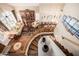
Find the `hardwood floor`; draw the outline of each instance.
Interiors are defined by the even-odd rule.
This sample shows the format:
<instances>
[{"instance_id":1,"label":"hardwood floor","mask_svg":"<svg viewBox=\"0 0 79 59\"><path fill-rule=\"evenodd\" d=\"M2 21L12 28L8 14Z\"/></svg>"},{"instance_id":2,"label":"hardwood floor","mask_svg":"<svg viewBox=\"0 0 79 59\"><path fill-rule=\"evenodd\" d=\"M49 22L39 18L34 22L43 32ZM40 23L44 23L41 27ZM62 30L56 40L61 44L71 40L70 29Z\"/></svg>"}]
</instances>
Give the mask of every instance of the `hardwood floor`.
<instances>
[{"instance_id":1,"label":"hardwood floor","mask_svg":"<svg viewBox=\"0 0 79 59\"><path fill-rule=\"evenodd\" d=\"M44 32L53 32L54 30L54 28L52 27L46 27L48 28L44 27L40 27L42 28L34 29L36 30L32 32L28 32L22 33L23 34L19 37L21 38L19 38L15 40L16 39L10 40L12 41L8 44L11 45L11 48L9 52L8 51L8 55L15 56L24 56L26 52L26 50L28 47L28 45L33 37L38 34ZM17 49L19 50L14 50L14 48L13 48L16 42L17 43L18 42L21 42L22 44L21 48Z\"/></svg>"},{"instance_id":2,"label":"hardwood floor","mask_svg":"<svg viewBox=\"0 0 79 59\"><path fill-rule=\"evenodd\" d=\"M27 49L27 45L29 41L29 38L31 37L22 35L18 40L15 40L11 43L10 43L12 46L9 52L9 55L24 55L25 53L26 47ZM13 49L14 44L18 42L21 42L22 44L21 48L16 51Z\"/></svg>"},{"instance_id":3,"label":"hardwood floor","mask_svg":"<svg viewBox=\"0 0 79 59\"><path fill-rule=\"evenodd\" d=\"M0 44L0 53L2 53L2 52L5 47L4 45Z\"/></svg>"}]
</instances>

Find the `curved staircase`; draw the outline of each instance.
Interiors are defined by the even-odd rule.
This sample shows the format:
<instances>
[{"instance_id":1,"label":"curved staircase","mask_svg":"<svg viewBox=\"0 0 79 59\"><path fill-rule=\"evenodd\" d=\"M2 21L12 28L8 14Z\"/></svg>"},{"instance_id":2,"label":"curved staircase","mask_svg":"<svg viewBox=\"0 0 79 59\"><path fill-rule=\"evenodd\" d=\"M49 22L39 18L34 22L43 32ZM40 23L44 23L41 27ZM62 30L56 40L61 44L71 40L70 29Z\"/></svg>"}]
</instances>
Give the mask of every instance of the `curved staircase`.
<instances>
[{"instance_id":1,"label":"curved staircase","mask_svg":"<svg viewBox=\"0 0 79 59\"><path fill-rule=\"evenodd\" d=\"M29 47L28 54L28 56L37 56L38 54L38 41L40 40L36 39L34 40L33 40Z\"/></svg>"},{"instance_id":2,"label":"curved staircase","mask_svg":"<svg viewBox=\"0 0 79 59\"><path fill-rule=\"evenodd\" d=\"M40 35L35 38L35 39L31 41L30 46L29 44L27 55L30 56L38 56L38 43L39 39L43 36L50 35L52 36L52 34L43 34L45 35Z\"/></svg>"}]
</instances>

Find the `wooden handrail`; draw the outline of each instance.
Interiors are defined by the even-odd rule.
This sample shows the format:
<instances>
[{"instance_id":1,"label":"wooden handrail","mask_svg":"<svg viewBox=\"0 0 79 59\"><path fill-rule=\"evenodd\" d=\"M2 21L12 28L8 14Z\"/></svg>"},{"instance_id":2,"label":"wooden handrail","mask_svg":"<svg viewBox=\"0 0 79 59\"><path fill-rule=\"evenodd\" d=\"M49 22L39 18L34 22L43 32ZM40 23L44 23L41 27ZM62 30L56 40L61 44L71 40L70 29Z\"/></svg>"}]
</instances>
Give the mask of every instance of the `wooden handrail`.
<instances>
[{"instance_id":1,"label":"wooden handrail","mask_svg":"<svg viewBox=\"0 0 79 59\"><path fill-rule=\"evenodd\" d=\"M66 48L63 47L65 46L63 46L58 42L55 40L54 39L55 44L64 52L67 56L73 56L73 54L69 52Z\"/></svg>"}]
</instances>

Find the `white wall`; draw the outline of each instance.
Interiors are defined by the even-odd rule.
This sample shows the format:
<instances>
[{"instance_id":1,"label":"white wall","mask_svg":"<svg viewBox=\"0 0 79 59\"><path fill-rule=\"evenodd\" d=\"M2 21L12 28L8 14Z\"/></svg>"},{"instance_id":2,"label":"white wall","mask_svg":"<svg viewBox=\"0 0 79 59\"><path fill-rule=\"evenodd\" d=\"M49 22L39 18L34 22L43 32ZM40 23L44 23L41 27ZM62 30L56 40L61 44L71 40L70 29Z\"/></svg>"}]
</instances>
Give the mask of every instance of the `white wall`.
<instances>
[{"instance_id":1,"label":"white wall","mask_svg":"<svg viewBox=\"0 0 79 59\"><path fill-rule=\"evenodd\" d=\"M14 9L14 7L10 5L9 5L6 3L0 3L0 8L5 10L9 10L10 11Z\"/></svg>"},{"instance_id":2,"label":"white wall","mask_svg":"<svg viewBox=\"0 0 79 59\"><path fill-rule=\"evenodd\" d=\"M77 18L78 20L79 18L79 11L78 13L79 9L79 3L71 3L69 4L65 4L65 6L63 10L64 14L72 16Z\"/></svg>"},{"instance_id":3,"label":"white wall","mask_svg":"<svg viewBox=\"0 0 79 59\"><path fill-rule=\"evenodd\" d=\"M39 5L39 12L41 17L43 16L47 17L42 19L43 18L40 18L40 21L47 21L52 22L53 21L57 21L57 20L59 17L61 13L61 9L63 9L64 4L55 3L57 4L52 3L48 4L50 3L44 3L46 4L43 3ZM46 18L49 16L51 15L53 17L50 19Z\"/></svg>"},{"instance_id":4,"label":"white wall","mask_svg":"<svg viewBox=\"0 0 79 59\"><path fill-rule=\"evenodd\" d=\"M39 11L44 13L45 12L52 12L52 10L54 10L61 9L59 10L63 9L64 5L65 4L59 3L41 3L39 6Z\"/></svg>"},{"instance_id":5,"label":"white wall","mask_svg":"<svg viewBox=\"0 0 79 59\"><path fill-rule=\"evenodd\" d=\"M54 33L56 37L57 41L59 41L65 48L69 50L69 52L71 52L75 55L79 55L79 43L79 39L78 39L74 36L71 35L65 28L61 20L60 19L58 20L59 22L56 28L55 29ZM79 5L79 4L69 4L65 4L63 11L63 14L69 15L75 17L77 17L79 20L79 14L78 16L79 11L78 13L79 7L78 5ZM62 36L64 36L68 38L69 39L70 41L67 41L69 40L63 39L62 40ZM71 41L72 41L78 44L78 45L74 44L75 43L70 42Z\"/></svg>"},{"instance_id":6,"label":"white wall","mask_svg":"<svg viewBox=\"0 0 79 59\"><path fill-rule=\"evenodd\" d=\"M34 12L38 12L38 6L14 6L15 10L21 10L30 9L36 11Z\"/></svg>"}]
</instances>

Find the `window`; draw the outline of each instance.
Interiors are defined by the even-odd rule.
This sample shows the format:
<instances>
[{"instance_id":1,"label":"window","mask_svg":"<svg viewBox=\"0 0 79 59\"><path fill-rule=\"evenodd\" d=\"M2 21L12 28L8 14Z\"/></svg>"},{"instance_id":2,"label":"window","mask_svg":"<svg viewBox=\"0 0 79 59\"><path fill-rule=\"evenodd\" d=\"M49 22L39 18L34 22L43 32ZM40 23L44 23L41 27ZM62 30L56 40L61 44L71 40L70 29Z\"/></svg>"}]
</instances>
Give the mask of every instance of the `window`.
<instances>
[{"instance_id":1,"label":"window","mask_svg":"<svg viewBox=\"0 0 79 59\"><path fill-rule=\"evenodd\" d=\"M67 15L66 22L70 22L71 18L72 17L68 16Z\"/></svg>"},{"instance_id":2,"label":"window","mask_svg":"<svg viewBox=\"0 0 79 59\"><path fill-rule=\"evenodd\" d=\"M66 17L68 18L64 18L63 17L63 21L64 19L66 20L64 21L63 22L64 26L68 29L70 33L74 35L78 38L79 38L79 22L76 18L68 16Z\"/></svg>"},{"instance_id":3,"label":"window","mask_svg":"<svg viewBox=\"0 0 79 59\"><path fill-rule=\"evenodd\" d=\"M77 21L75 18L74 18L73 17L69 23L72 27Z\"/></svg>"},{"instance_id":4,"label":"window","mask_svg":"<svg viewBox=\"0 0 79 59\"><path fill-rule=\"evenodd\" d=\"M1 13L0 16L0 21L10 30L15 27L13 26L16 26L16 20L14 16L11 11L5 11Z\"/></svg>"},{"instance_id":5,"label":"window","mask_svg":"<svg viewBox=\"0 0 79 59\"><path fill-rule=\"evenodd\" d=\"M64 21L65 21L67 17L65 14L62 18L63 20Z\"/></svg>"},{"instance_id":6,"label":"window","mask_svg":"<svg viewBox=\"0 0 79 59\"><path fill-rule=\"evenodd\" d=\"M0 39L1 43L5 41L6 39L5 34L4 36L3 32L0 31Z\"/></svg>"},{"instance_id":7,"label":"window","mask_svg":"<svg viewBox=\"0 0 79 59\"><path fill-rule=\"evenodd\" d=\"M7 21L4 15L4 13L2 13L1 15L0 13L1 18L0 16L0 20L10 31L10 26Z\"/></svg>"},{"instance_id":8,"label":"window","mask_svg":"<svg viewBox=\"0 0 79 59\"><path fill-rule=\"evenodd\" d=\"M77 30L79 30L79 22L78 22L74 24L74 28Z\"/></svg>"}]
</instances>

